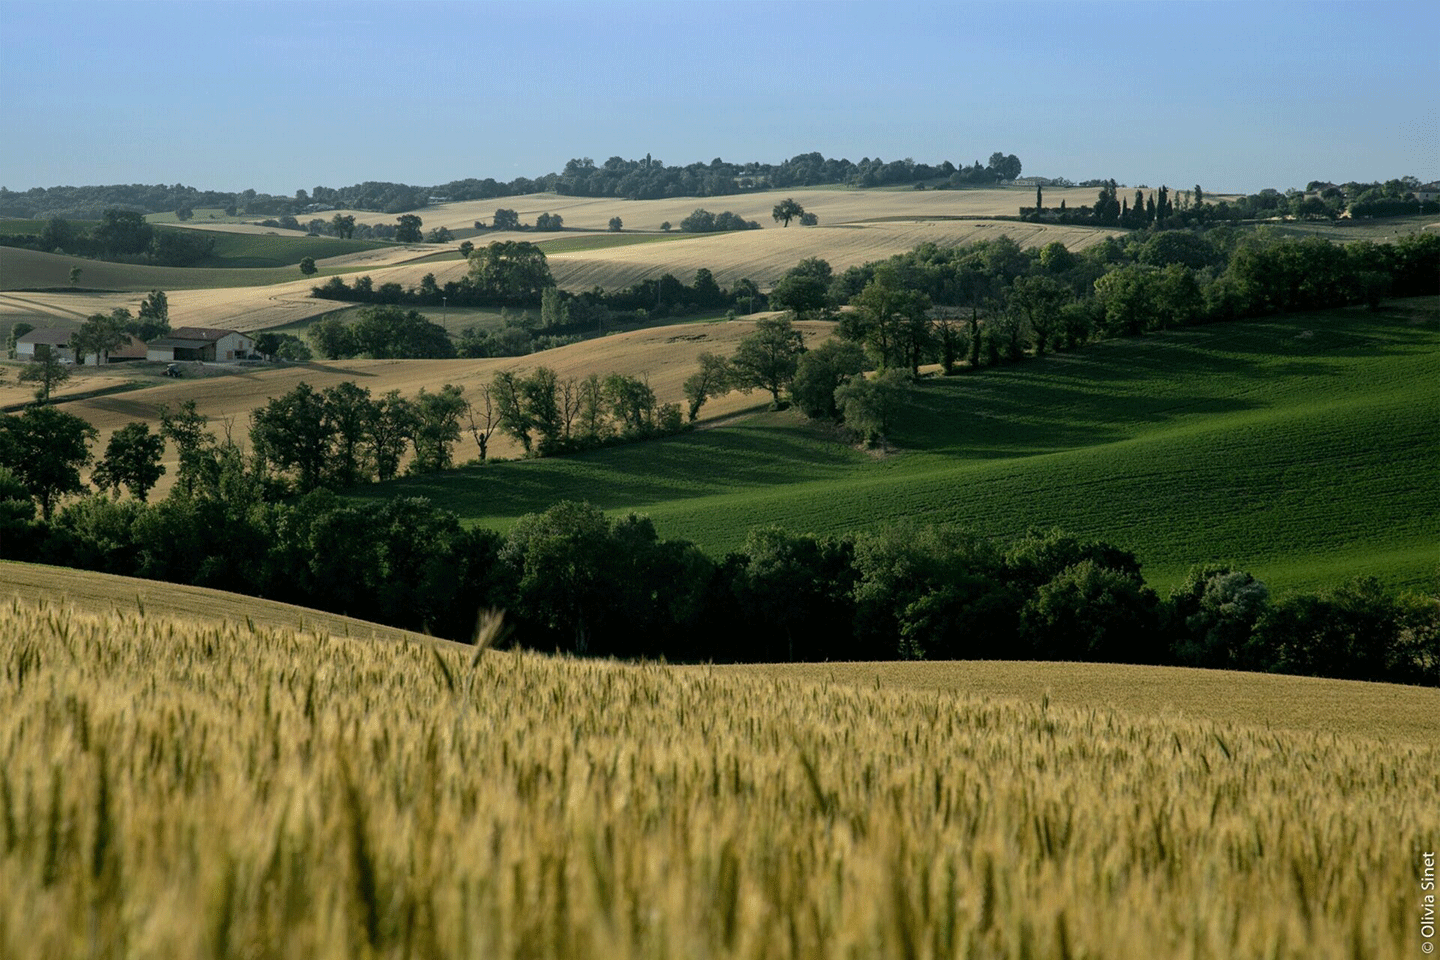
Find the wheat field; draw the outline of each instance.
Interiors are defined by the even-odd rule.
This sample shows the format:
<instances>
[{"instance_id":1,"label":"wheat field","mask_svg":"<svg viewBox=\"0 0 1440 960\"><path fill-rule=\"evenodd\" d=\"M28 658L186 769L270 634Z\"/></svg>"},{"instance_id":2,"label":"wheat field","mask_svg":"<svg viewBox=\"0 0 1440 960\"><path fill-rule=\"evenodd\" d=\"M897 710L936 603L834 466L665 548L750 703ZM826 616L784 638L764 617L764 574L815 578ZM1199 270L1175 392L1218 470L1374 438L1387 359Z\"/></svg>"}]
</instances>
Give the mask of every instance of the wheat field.
<instances>
[{"instance_id":1,"label":"wheat field","mask_svg":"<svg viewBox=\"0 0 1440 960\"><path fill-rule=\"evenodd\" d=\"M1418 942L1418 856L1440 843L1440 784L1435 746L1334 733L1276 731L1233 721L1141 716L1109 708L791 680L747 672L571 660L380 641L126 610L90 615L12 598L0 622L0 953L7 957L918 957L1376 958L1410 955Z\"/></svg>"}]
</instances>

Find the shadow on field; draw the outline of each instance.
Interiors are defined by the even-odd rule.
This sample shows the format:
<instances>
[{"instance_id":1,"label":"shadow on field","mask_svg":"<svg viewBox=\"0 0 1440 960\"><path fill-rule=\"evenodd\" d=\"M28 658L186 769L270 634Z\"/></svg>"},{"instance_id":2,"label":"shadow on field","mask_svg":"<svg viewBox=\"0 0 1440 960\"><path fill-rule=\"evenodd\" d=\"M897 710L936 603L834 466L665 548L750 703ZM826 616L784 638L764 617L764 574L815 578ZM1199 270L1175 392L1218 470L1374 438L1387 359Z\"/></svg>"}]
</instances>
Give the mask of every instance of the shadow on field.
<instances>
[{"instance_id":1,"label":"shadow on field","mask_svg":"<svg viewBox=\"0 0 1440 960\"><path fill-rule=\"evenodd\" d=\"M746 424L722 431L706 430L639 444L628 444L577 455L498 465L469 467L428 478L408 478L383 486L386 496L426 496L439 506L465 516L515 516L561 500L583 500L605 509L724 494L739 489L774 486L852 476L857 468L873 462L868 455L843 444L816 441L784 424L773 426Z\"/></svg>"},{"instance_id":2,"label":"shadow on field","mask_svg":"<svg viewBox=\"0 0 1440 960\"><path fill-rule=\"evenodd\" d=\"M1266 395L1278 381L1342 380L1354 370L1348 359L1409 355L1433 342L1434 333L1405 315L1357 310L1334 314L1305 314L1174 331L1092 345L1087 348L951 378L926 380L913 394L893 439L901 447L980 459L1033 455L1116 442L1137 435L1142 429L1184 418L1242 412L1268 405L1255 398Z\"/></svg>"}]
</instances>

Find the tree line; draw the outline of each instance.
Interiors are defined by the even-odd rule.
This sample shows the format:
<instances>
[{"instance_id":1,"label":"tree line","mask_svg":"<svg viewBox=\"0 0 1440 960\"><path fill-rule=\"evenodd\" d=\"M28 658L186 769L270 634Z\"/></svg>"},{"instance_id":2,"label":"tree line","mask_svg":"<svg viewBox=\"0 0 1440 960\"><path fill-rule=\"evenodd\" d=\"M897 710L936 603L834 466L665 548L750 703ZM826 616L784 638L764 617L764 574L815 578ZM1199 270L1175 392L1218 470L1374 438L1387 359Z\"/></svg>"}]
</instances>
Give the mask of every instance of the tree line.
<instances>
[{"instance_id":1,"label":"tree line","mask_svg":"<svg viewBox=\"0 0 1440 960\"><path fill-rule=\"evenodd\" d=\"M681 196L721 196L766 189L837 184L867 187L939 181L944 186L983 185L1020 176L1020 159L997 151L986 164L958 165L947 160L934 165L906 159L889 161L866 157L859 162L830 158L813 151L778 163L710 161L670 167L648 155L641 161L614 156L599 165L589 158L570 159L562 171L504 181L468 178L430 186L371 181L337 188L323 186L296 190L293 196L263 194L251 189L237 192L205 191L183 185L121 185L37 188L19 192L0 187L0 216L26 218L53 216L95 220L106 208L124 208L149 213L210 208L242 211L247 215L291 215L340 208L396 213L420 209L432 202L481 200L551 191L565 195L651 199Z\"/></svg>"},{"instance_id":2,"label":"tree line","mask_svg":"<svg viewBox=\"0 0 1440 960\"><path fill-rule=\"evenodd\" d=\"M686 541L664 540L645 517L610 518L589 504L566 502L520 519L508 533L470 529L419 497L355 503L322 488L286 502L266 499L256 479L231 461L216 474L155 504L96 495L71 503L51 519L34 519L32 503L9 469L0 468L0 549L6 557L217 588L321 609L459 640L470 640L479 610L504 610L508 643L544 651L690 661L1029 659L1169 664L1440 685L1440 598L1418 594L1389 595L1374 580L1360 579L1328 591L1276 597L1251 574L1220 564L1199 565L1163 599L1145 583L1134 555L1108 543L1082 540L1055 530L1032 530L1011 544L995 544L951 527L904 525L832 538L769 527L752 529L740 548L716 560Z\"/></svg>"},{"instance_id":3,"label":"tree line","mask_svg":"<svg viewBox=\"0 0 1440 960\"><path fill-rule=\"evenodd\" d=\"M311 289L312 297L350 303L402 306L462 306L540 308L540 321L535 328L549 335L603 330L607 322L640 321L741 307L747 312L764 309L768 300L752 280L742 279L729 289L721 288L708 268L699 268L689 285L668 273L657 279L647 279L610 292L598 287L574 295L556 287L544 250L529 241L496 241L479 248L467 241L460 247L469 264L466 276L439 285L433 273L425 275L417 286L407 287L394 281L376 285L368 274L349 282L338 274ZM465 353L462 345L461 355L518 355L513 353Z\"/></svg>"},{"instance_id":4,"label":"tree line","mask_svg":"<svg viewBox=\"0 0 1440 960\"><path fill-rule=\"evenodd\" d=\"M1171 192L1165 185L1147 195L1143 186L1135 190L1133 196L1122 194L1115 180L1102 181L1094 205L1068 207L1063 199L1058 207L1045 207L1043 187L1037 186L1034 206L1021 206L1018 214L1025 220L1124 227L1131 229L1147 228L1180 229L1215 224L1274 219L1335 221L1344 216L1354 219L1440 213L1440 201L1418 199L1421 184L1415 177L1407 177L1366 184L1352 182L1341 186L1312 180L1305 191L1293 189L1284 192L1271 188L1239 197L1210 200L1198 184L1191 190Z\"/></svg>"},{"instance_id":5,"label":"tree line","mask_svg":"<svg viewBox=\"0 0 1440 960\"><path fill-rule=\"evenodd\" d=\"M213 254L215 240L199 231L154 226L145 221L143 213L108 207L93 227L58 217L49 218L37 234L0 234L0 245L113 261L184 267L202 263Z\"/></svg>"}]
</instances>

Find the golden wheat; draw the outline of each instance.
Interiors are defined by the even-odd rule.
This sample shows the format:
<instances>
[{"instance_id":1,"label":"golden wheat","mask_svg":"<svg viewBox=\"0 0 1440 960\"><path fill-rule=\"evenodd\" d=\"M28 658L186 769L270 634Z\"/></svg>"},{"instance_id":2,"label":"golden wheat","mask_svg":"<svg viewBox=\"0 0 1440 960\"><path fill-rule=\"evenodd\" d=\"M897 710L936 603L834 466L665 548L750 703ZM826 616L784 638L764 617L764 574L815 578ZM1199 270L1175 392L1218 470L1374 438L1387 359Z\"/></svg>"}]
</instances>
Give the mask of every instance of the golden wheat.
<instances>
[{"instance_id":1,"label":"golden wheat","mask_svg":"<svg viewBox=\"0 0 1440 960\"><path fill-rule=\"evenodd\" d=\"M0 954L11 958L85 956L190 957L1388 957L1416 947L1417 854L1440 843L1440 756L1433 747L1335 735L1282 733L1231 723L1138 717L1107 710L759 678L730 673L462 650L124 613L95 616L14 602L0 616Z\"/></svg>"}]
</instances>

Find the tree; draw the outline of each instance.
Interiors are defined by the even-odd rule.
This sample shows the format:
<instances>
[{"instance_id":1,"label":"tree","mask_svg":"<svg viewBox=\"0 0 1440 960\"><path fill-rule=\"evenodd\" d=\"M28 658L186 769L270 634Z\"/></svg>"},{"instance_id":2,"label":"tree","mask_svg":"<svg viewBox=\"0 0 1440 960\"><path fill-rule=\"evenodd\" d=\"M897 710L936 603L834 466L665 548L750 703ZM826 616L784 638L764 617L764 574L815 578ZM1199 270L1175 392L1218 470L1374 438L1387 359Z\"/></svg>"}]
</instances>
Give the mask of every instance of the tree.
<instances>
[{"instance_id":1,"label":"tree","mask_svg":"<svg viewBox=\"0 0 1440 960\"><path fill-rule=\"evenodd\" d=\"M35 397L44 404L49 402L53 388L69 379L70 371L66 365L62 363L58 353L46 344L36 344L35 359L24 365L18 377L19 381L25 383L39 383L40 387L36 392Z\"/></svg>"},{"instance_id":2,"label":"tree","mask_svg":"<svg viewBox=\"0 0 1440 960\"><path fill-rule=\"evenodd\" d=\"M453 235L449 229L443 225L432 229L426 236L425 241L429 243L447 243L453 241Z\"/></svg>"},{"instance_id":3,"label":"tree","mask_svg":"<svg viewBox=\"0 0 1440 960\"><path fill-rule=\"evenodd\" d=\"M72 266L69 270L68 279L69 277L69 284L72 288L75 287L82 272L82 268L78 266Z\"/></svg>"},{"instance_id":4,"label":"tree","mask_svg":"<svg viewBox=\"0 0 1440 960\"><path fill-rule=\"evenodd\" d=\"M802 217L805 212L802 206L792 198L787 198L775 205L772 211L772 219L777 222L782 222L782 227L788 227L790 221L795 218Z\"/></svg>"},{"instance_id":5,"label":"tree","mask_svg":"<svg viewBox=\"0 0 1440 960\"><path fill-rule=\"evenodd\" d=\"M797 319L802 319L811 314L827 310L831 305L829 290L833 274L828 262L820 258L807 258L792 268L776 283L769 296L772 307L791 310Z\"/></svg>"},{"instance_id":6,"label":"tree","mask_svg":"<svg viewBox=\"0 0 1440 960\"><path fill-rule=\"evenodd\" d=\"M353 333L350 326L337 316L325 316L314 321L307 330L307 334L316 351L324 358L332 360L353 356L357 352Z\"/></svg>"},{"instance_id":7,"label":"tree","mask_svg":"<svg viewBox=\"0 0 1440 960\"><path fill-rule=\"evenodd\" d=\"M89 317L71 335L70 344L78 361L83 363L86 354L93 354L98 367L104 355L128 342L129 336L125 328L130 318L128 311L118 310L110 315L96 314Z\"/></svg>"},{"instance_id":8,"label":"tree","mask_svg":"<svg viewBox=\"0 0 1440 960\"><path fill-rule=\"evenodd\" d=\"M889 434L908 393L910 376L903 370L893 369L883 372L872 378L854 377L835 390L835 403L849 429L865 442L883 441Z\"/></svg>"},{"instance_id":9,"label":"tree","mask_svg":"<svg viewBox=\"0 0 1440 960\"><path fill-rule=\"evenodd\" d=\"M314 275L318 270L314 257L306 256L299 262L299 268L303 275L308 276Z\"/></svg>"},{"instance_id":10,"label":"tree","mask_svg":"<svg viewBox=\"0 0 1440 960\"><path fill-rule=\"evenodd\" d=\"M460 421L470 406L463 396L463 388L446 383L437 393L429 393L422 388L414 403L414 429L412 437L416 454L408 469L410 474L420 474L440 471L452 467L452 447L460 438Z\"/></svg>"},{"instance_id":11,"label":"tree","mask_svg":"<svg viewBox=\"0 0 1440 960\"><path fill-rule=\"evenodd\" d=\"M423 222L419 216L414 214L402 214L397 219L397 225L395 229L395 241L403 243L418 243L422 241L422 234L421 229Z\"/></svg>"},{"instance_id":12,"label":"tree","mask_svg":"<svg viewBox=\"0 0 1440 960\"><path fill-rule=\"evenodd\" d=\"M543 250L531 243L523 241L497 241L471 254L469 261L470 280L482 296L504 303L517 304L534 304L539 300L543 290L555 285Z\"/></svg>"},{"instance_id":13,"label":"tree","mask_svg":"<svg viewBox=\"0 0 1440 960\"><path fill-rule=\"evenodd\" d=\"M330 222L332 232L339 238L348 239L353 237L355 226L355 219L353 215L344 215L337 212Z\"/></svg>"},{"instance_id":14,"label":"tree","mask_svg":"<svg viewBox=\"0 0 1440 960\"><path fill-rule=\"evenodd\" d=\"M552 214L545 212L538 216L536 220L535 229L542 231L560 231L563 227L563 217L558 214Z\"/></svg>"},{"instance_id":15,"label":"tree","mask_svg":"<svg viewBox=\"0 0 1440 960\"><path fill-rule=\"evenodd\" d=\"M321 393L323 422L329 433L330 455L325 471L326 480L340 489L368 480L372 472L368 462L368 442L373 433L373 423L379 411L368 390L351 381L345 381L326 389Z\"/></svg>"},{"instance_id":16,"label":"tree","mask_svg":"<svg viewBox=\"0 0 1440 960\"><path fill-rule=\"evenodd\" d=\"M207 480L207 470L214 462L215 437L207 429L208 417L199 413L194 399L188 399L172 410L168 405L160 407L161 436L176 446L179 460L179 467L176 478L177 488L186 495L195 494L197 486Z\"/></svg>"},{"instance_id":17,"label":"tree","mask_svg":"<svg viewBox=\"0 0 1440 960\"><path fill-rule=\"evenodd\" d=\"M623 435L641 437L648 435L655 429L657 409L656 397L649 384L637 377L613 373L604 379L603 386L604 397Z\"/></svg>"},{"instance_id":18,"label":"tree","mask_svg":"<svg viewBox=\"0 0 1440 960\"><path fill-rule=\"evenodd\" d=\"M1054 279L1044 276L1019 277L1012 285L1007 304L1012 314L1022 318L1034 335L1036 357L1043 355L1047 345L1057 332L1061 317L1061 309L1070 298L1067 288ZM1015 359L1015 348L1010 359Z\"/></svg>"},{"instance_id":19,"label":"tree","mask_svg":"<svg viewBox=\"0 0 1440 960\"><path fill-rule=\"evenodd\" d=\"M177 220L184 222L193 218L194 212L192 208L188 206L182 206L175 211Z\"/></svg>"},{"instance_id":20,"label":"tree","mask_svg":"<svg viewBox=\"0 0 1440 960\"><path fill-rule=\"evenodd\" d=\"M818 215L807 211L800 214L800 222L802 226L813 226L818 225Z\"/></svg>"},{"instance_id":21,"label":"tree","mask_svg":"<svg viewBox=\"0 0 1440 960\"><path fill-rule=\"evenodd\" d=\"M809 417L839 419L840 414L835 399L836 389L864 371L865 361L863 350L858 344L846 340L832 339L800 356L791 390L797 405Z\"/></svg>"},{"instance_id":22,"label":"tree","mask_svg":"<svg viewBox=\"0 0 1440 960\"><path fill-rule=\"evenodd\" d=\"M399 463L417 426L414 404L400 395L398 390L391 390L385 396L374 402L374 412L369 424L370 456L375 464L377 477L382 482L392 479L397 475Z\"/></svg>"},{"instance_id":23,"label":"tree","mask_svg":"<svg viewBox=\"0 0 1440 960\"><path fill-rule=\"evenodd\" d=\"M696 420L700 409L709 397L721 395L729 390L733 373L728 358L706 352L698 357L699 369L683 382L683 390L688 402L688 416L691 423Z\"/></svg>"},{"instance_id":24,"label":"tree","mask_svg":"<svg viewBox=\"0 0 1440 960\"><path fill-rule=\"evenodd\" d=\"M129 326L129 331L141 340L146 342L170 333L167 295L161 290L152 290L142 301L139 307L137 320Z\"/></svg>"},{"instance_id":25,"label":"tree","mask_svg":"<svg viewBox=\"0 0 1440 960\"><path fill-rule=\"evenodd\" d=\"M333 430L327 420L325 399L306 382L302 382L286 394L273 399L252 414L250 438L257 457L281 470L295 469L298 473L297 488L300 493L306 493L320 486L330 459Z\"/></svg>"},{"instance_id":26,"label":"tree","mask_svg":"<svg viewBox=\"0 0 1440 960\"><path fill-rule=\"evenodd\" d=\"M928 313L930 302L927 296L904 281L899 270L889 264L881 264L863 290L850 300L856 309L842 319L840 333L844 338L864 343L879 369L908 364L917 375L921 360L931 341Z\"/></svg>"},{"instance_id":27,"label":"tree","mask_svg":"<svg viewBox=\"0 0 1440 960\"><path fill-rule=\"evenodd\" d=\"M474 243L468 239L461 242L458 248L463 258L468 259L475 248Z\"/></svg>"},{"instance_id":28,"label":"tree","mask_svg":"<svg viewBox=\"0 0 1440 960\"><path fill-rule=\"evenodd\" d=\"M733 385L747 392L754 389L763 389L771 392L775 407L781 406L781 391L787 389L794 377L800 356L805 351L802 335L792 327L790 319L783 318L766 318L756 321L755 330L742 339L731 361L734 374Z\"/></svg>"},{"instance_id":29,"label":"tree","mask_svg":"<svg viewBox=\"0 0 1440 960\"><path fill-rule=\"evenodd\" d=\"M28 407L20 416L6 415L0 422L0 455L6 459L0 466L7 466L30 492L40 506L43 519L49 522L56 499L66 494L82 492L85 488L80 476L80 469L91 461L89 445L98 435L96 429L79 417L48 405Z\"/></svg>"},{"instance_id":30,"label":"tree","mask_svg":"<svg viewBox=\"0 0 1440 960\"><path fill-rule=\"evenodd\" d=\"M492 222L492 230L520 230L520 221L517 213L514 209L498 208L495 212Z\"/></svg>"},{"instance_id":31,"label":"tree","mask_svg":"<svg viewBox=\"0 0 1440 960\"><path fill-rule=\"evenodd\" d=\"M149 248L155 231L144 219L144 214L137 211L114 209L109 209L103 212L102 222L93 229L92 236L106 257L130 256L143 253Z\"/></svg>"},{"instance_id":32,"label":"tree","mask_svg":"<svg viewBox=\"0 0 1440 960\"><path fill-rule=\"evenodd\" d=\"M467 413L471 433L479 448L479 459L483 462L488 458L488 444L499 424L499 417L494 400L492 384L482 384L479 389L477 400L469 405Z\"/></svg>"},{"instance_id":33,"label":"tree","mask_svg":"<svg viewBox=\"0 0 1440 960\"><path fill-rule=\"evenodd\" d=\"M667 220L660 225L660 229L664 232L669 232L672 230L672 226L671 222Z\"/></svg>"},{"instance_id":34,"label":"tree","mask_svg":"<svg viewBox=\"0 0 1440 960\"><path fill-rule=\"evenodd\" d=\"M608 223L608 228L610 232L621 232L623 228L623 221L619 216L611 217Z\"/></svg>"},{"instance_id":35,"label":"tree","mask_svg":"<svg viewBox=\"0 0 1440 960\"><path fill-rule=\"evenodd\" d=\"M1047 660L1077 660L1095 662L1154 663L1164 658L1163 649L1157 644L1158 604L1155 596L1139 577L1086 559L1065 569L1039 588L1021 611L1020 635L1031 656Z\"/></svg>"},{"instance_id":36,"label":"tree","mask_svg":"<svg viewBox=\"0 0 1440 960\"><path fill-rule=\"evenodd\" d=\"M164 439L158 432L151 434L148 423L132 422L114 432L108 442L104 457L96 466L91 478L98 488L111 490L117 495L122 485L128 488L132 496L141 501L147 500L149 492L166 470L161 461L164 450Z\"/></svg>"}]
</instances>

